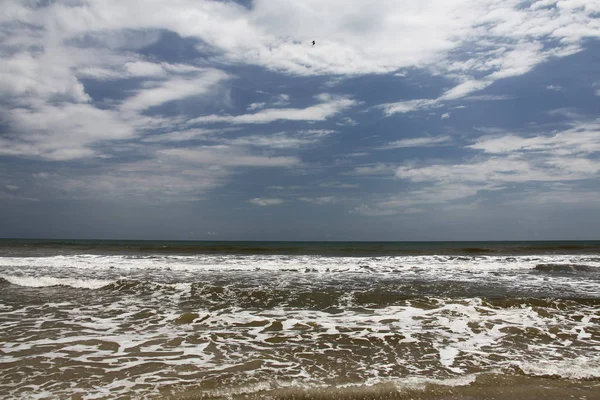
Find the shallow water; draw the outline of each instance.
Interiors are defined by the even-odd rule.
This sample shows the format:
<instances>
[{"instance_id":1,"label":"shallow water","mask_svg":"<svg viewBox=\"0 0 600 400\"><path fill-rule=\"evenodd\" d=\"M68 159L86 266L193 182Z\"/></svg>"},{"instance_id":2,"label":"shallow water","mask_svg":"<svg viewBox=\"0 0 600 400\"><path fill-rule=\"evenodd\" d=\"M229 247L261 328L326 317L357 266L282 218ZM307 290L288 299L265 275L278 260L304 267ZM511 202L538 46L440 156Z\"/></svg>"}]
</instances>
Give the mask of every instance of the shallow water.
<instances>
[{"instance_id":1,"label":"shallow water","mask_svg":"<svg viewBox=\"0 0 600 400\"><path fill-rule=\"evenodd\" d=\"M540 398L554 392L554 398L595 398L600 380L600 256L586 251L580 254L474 255L456 254L347 257L306 254L210 254L178 255L143 252L136 254L90 254L89 250L50 255L46 248L42 256L29 253L0 257L0 391L7 398L335 398Z\"/></svg>"}]
</instances>

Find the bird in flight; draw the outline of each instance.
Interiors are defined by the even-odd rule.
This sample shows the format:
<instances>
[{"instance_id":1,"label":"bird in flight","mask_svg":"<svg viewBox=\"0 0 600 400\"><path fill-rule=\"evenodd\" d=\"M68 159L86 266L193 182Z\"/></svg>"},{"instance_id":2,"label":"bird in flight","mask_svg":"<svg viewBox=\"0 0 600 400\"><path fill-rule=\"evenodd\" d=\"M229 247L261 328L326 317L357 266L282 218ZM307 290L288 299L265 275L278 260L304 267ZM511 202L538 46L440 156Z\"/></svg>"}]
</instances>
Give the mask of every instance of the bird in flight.
<instances>
[{"instance_id":1,"label":"bird in flight","mask_svg":"<svg viewBox=\"0 0 600 400\"><path fill-rule=\"evenodd\" d=\"M313 47L315 45L315 41L313 39L312 43Z\"/></svg>"}]
</instances>

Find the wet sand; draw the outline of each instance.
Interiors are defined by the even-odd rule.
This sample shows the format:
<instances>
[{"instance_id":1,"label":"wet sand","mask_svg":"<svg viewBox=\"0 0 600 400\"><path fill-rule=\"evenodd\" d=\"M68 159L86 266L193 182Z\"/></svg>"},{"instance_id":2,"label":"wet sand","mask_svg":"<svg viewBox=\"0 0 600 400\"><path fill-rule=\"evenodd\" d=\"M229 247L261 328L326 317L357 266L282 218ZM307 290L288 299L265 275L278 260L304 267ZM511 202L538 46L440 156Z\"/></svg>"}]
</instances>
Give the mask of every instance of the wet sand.
<instances>
[{"instance_id":1,"label":"wet sand","mask_svg":"<svg viewBox=\"0 0 600 400\"><path fill-rule=\"evenodd\" d=\"M416 384L403 387L401 382L364 386L337 388L324 388L304 389L296 387L247 394L241 393L234 395L221 395L217 392L198 391L193 389L174 395L167 395L164 399L175 400L215 400L219 399L254 400L262 399L285 400L425 400L524 400L575 399L596 400L600 399L600 381L581 381L558 379L547 377L531 377L519 375L493 374L482 374L469 384L457 386L453 386L437 384Z\"/></svg>"}]
</instances>

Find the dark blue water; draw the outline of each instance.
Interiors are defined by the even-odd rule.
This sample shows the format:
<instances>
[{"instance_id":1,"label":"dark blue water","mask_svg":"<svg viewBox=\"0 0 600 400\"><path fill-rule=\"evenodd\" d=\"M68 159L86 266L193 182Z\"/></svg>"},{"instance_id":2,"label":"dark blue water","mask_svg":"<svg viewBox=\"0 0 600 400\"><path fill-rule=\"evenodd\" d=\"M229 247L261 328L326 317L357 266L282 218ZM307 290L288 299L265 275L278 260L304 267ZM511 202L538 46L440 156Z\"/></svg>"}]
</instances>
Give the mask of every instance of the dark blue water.
<instances>
[{"instance_id":1,"label":"dark blue water","mask_svg":"<svg viewBox=\"0 0 600 400\"><path fill-rule=\"evenodd\" d=\"M344 257L351 256L391 256L414 255L455 255L460 256L493 255L562 254L588 254L600 252L600 241L494 241L398 242L293 242L261 241L143 241L121 240L59 240L25 239L0 239L0 256L39 256L81 254L130 254L134 255L155 254L191 255L200 254L239 254L306 255L337 256Z\"/></svg>"}]
</instances>

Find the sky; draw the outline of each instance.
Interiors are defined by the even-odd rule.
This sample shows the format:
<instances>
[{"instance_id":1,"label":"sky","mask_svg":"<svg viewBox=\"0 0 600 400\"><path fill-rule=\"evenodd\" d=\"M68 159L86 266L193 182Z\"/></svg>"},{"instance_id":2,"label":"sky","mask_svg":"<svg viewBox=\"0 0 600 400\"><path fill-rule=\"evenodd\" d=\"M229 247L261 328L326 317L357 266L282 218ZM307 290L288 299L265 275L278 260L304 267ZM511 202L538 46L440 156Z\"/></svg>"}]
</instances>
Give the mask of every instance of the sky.
<instances>
[{"instance_id":1,"label":"sky","mask_svg":"<svg viewBox=\"0 0 600 400\"><path fill-rule=\"evenodd\" d=\"M596 0L260 0L226 1L190 0L0 0L0 237L208 240L501 240L600 239L600 2Z\"/></svg>"}]
</instances>

